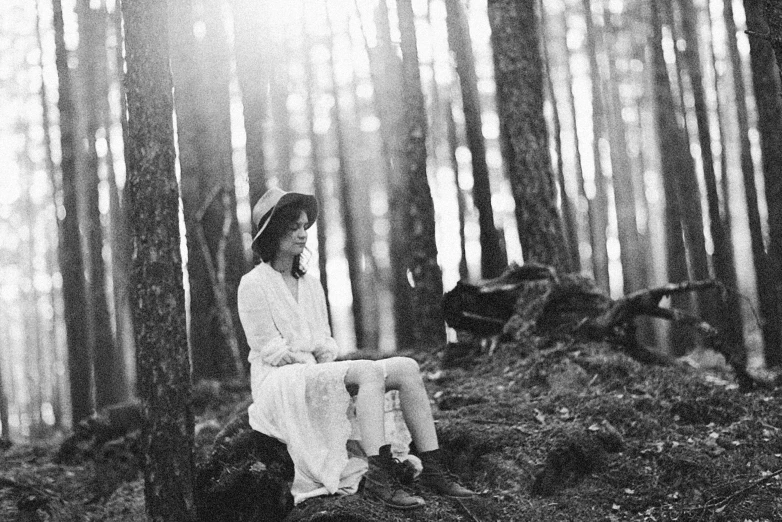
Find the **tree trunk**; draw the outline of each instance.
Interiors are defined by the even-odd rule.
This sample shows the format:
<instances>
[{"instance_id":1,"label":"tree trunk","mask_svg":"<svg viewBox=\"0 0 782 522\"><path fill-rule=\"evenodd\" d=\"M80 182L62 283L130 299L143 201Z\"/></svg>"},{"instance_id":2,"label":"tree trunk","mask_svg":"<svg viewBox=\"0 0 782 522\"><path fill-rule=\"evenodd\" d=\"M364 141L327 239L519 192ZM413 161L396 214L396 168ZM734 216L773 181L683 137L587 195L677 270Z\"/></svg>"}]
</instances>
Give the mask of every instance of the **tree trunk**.
<instances>
[{"instance_id":1,"label":"tree trunk","mask_svg":"<svg viewBox=\"0 0 782 522\"><path fill-rule=\"evenodd\" d=\"M688 279L687 262L682 228L681 203L678 193L677 176L682 175L691 165L692 159L686 141L676 121L676 108L673 98L662 46L662 23L657 3L650 3L652 28L651 39L653 70L655 75L654 88L657 133L660 141L662 178L665 198L666 248L668 262L667 271L668 281L681 282ZM681 355L685 348L694 344L694 337L683 329L671 327L671 348L677 354ZM672 306L685 309L689 308L690 297L681 296L672 301Z\"/></svg>"},{"instance_id":2,"label":"tree trunk","mask_svg":"<svg viewBox=\"0 0 782 522\"><path fill-rule=\"evenodd\" d=\"M372 349L365 327L364 295L362 291L364 274L361 269L361 261L362 253L359 243L359 233L354 213L355 199L353 189L355 182L352 178L352 167L348 162L349 150L346 143L340 88L337 79L334 58L335 47L334 42L334 30L331 9L330 11L327 0L324 4L327 19L329 43L329 56L327 65L329 69L332 94L334 101L331 114L331 118L334 123L334 132L337 146L338 166L336 173L345 243L345 254L348 267L352 300L351 308L352 312L356 344L358 349Z\"/></svg>"},{"instance_id":3,"label":"tree trunk","mask_svg":"<svg viewBox=\"0 0 782 522\"><path fill-rule=\"evenodd\" d=\"M126 194L129 214L132 218L133 263L132 267L139 389L143 415L141 442L145 459L144 467L146 512L149 519L156 521L191 521L195 519L193 491L193 439L194 421L192 412L182 267L181 263L178 206L179 194L175 173L172 84L169 66L166 3L155 0L124 0L121 7L124 20L127 64L126 86L128 114L128 140L126 148L127 182Z\"/></svg>"},{"instance_id":4,"label":"tree trunk","mask_svg":"<svg viewBox=\"0 0 782 522\"><path fill-rule=\"evenodd\" d=\"M559 47L565 57L566 63L564 68L567 91L567 103L573 125L572 129L574 145L573 149L575 174L578 193L577 203L575 209L578 223L586 222L587 226L581 226L577 235L587 239L590 245L594 245L592 229L589 225L593 220L594 209L592 209L584 187L584 181L582 160L578 127L578 122L571 69L571 53L567 41L567 34L569 29L567 21L567 11L564 9L561 21L562 37ZM580 254L579 244L576 244L577 252ZM593 266L593 278L595 275L595 271Z\"/></svg>"},{"instance_id":5,"label":"tree trunk","mask_svg":"<svg viewBox=\"0 0 782 522\"><path fill-rule=\"evenodd\" d=\"M603 41L606 63L605 85L607 94L607 119L609 134L614 196L617 216L617 226L620 245L620 258L622 266L624 294L628 294L647 286L638 228L634 183L627 150L627 139L622 114L623 106L619 91L620 80L616 74L615 53L616 31L610 11L603 14L605 33Z\"/></svg>"},{"instance_id":6,"label":"tree trunk","mask_svg":"<svg viewBox=\"0 0 782 522\"><path fill-rule=\"evenodd\" d=\"M778 71L780 74L780 81L782 81L782 4L773 0L766 0L765 11L766 22L769 27L770 42L774 50Z\"/></svg>"},{"instance_id":7,"label":"tree trunk","mask_svg":"<svg viewBox=\"0 0 782 522\"><path fill-rule=\"evenodd\" d=\"M103 234L99 205L100 161L96 147L97 133L102 130L108 141L108 128L104 126L104 116L108 102L108 85L106 43L106 32L109 19L104 6L96 9L91 8L89 0L79 0L78 6L80 43L79 48L80 66L83 94L87 150L85 154L84 175L86 214L86 240L88 282L87 287L89 292L86 322L93 335L93 347L96 409L124 400L125 376L123 359L113 335L105 285L105 265L103 259Z\"/></svg>"},{"instance_id":8,"label":"tree trunk","mask_svg":"<svg viewBox=\"0 0 782 522\"><path fill-rule=\"evenodd\" d=\"M190 338L194 379L244 375L248 349L239 325L236 296L239 281L244 271L244 254L237 223L232 158L229 103L229 69L227 39L223 29L218 0L208 0L202 4L203 14L196 15L193 0L172 0L169 4L171 27L172 70L174 83L182 186L182 196L188 244L188 271L190 287ZM196 39L192 26L197 22L203 23L205 28L202 38Z\"/></svg>"},{"instance_id":9,"label":"tree trunk","mask_svg":"<svg viewBox=\"0 0 782 522\"><path fill-rule=\"evenodd\" d=\"M111 265L116 328L116 341L127 361L135 352L129 281L131 251L129 247L128 220L124 201L116 182L116 175L114 167L114 153L110 144L107 150L107 177L109 197L109 216L111 239ZM124 86L124 64L121 13L117 9L112 15L116 47L114 51L114 60L108 61L113 67L109 74L117 81L120 94L120 111L119 118L122 129L123 144L125 143L127 127ZM135 394L135 369L133 364L125 364L123 377L126 390L124 398L129 398ZM104 127L110 130L113 119L110 108L107 104L104 108Z\"/></svg>"},{"instance_id":10,"label":"tree trunk","mask_svg":"<svg viewBox=\"0 0 782 522\"><path fill-rule=\"evenodd\" d=\"M440 346L445 340L445 326L440 305L443 293L441 272L437 260L434 207L427 178L426 165L427 158L426 145L426 112L420 77L414 14L410 0L399 0L398 7L402 55L403 107L407 128L406 147L406 192L408 196L404 229L407 233L407 247L405 251L405 266L411 277L410 301L411 313L416 319L412 325L413 349L430 351Z\"/></svg>"},{"instance_id":11,"label":"tree trunk","mask_svg":"<svg viewBox=\"0 0 782 522\"><path fill-rule=\"evenodd\" d=\"M545 90L549 98L552 108L553 128L555 147L557 157L556 174L561 211L569 270L576 273L580 272L580 260L578 250L578 241L577 228L573 200L567 192L565 178L562 139L562 128L559 113L559 107L554 89L553 72L547 41L550 35L543 2L539 0L538 4L540 12L540 34L545 80Z\"/></svg>"},{"instance_id":12,"label":"tree trunk","mask_svg":"<svg viewBox=\"0 0 782 522\"><path fill-rule=\"evenodd\" d=\"M393 297L393 315L396 345L398 349L414 346L413 330L414 318L412 314L410 290L406 269L407 247L405 218L407 211L405 203L408 198L406 183L407 161L405 154L405 114L398 108L402 106L402 63L391 40L388 9L385 0L378 0L373 16L378 44L372 48L368 45L364 28L365 43L370 63L370 69L375 95L374 99L379 117L383 157L387 175L386 188L389 206L388 215L390 232L388 236L390 273L389 282Z\"/></svg>"},{"instance_id":13,"label":"tree trunk","mask_svg":"<svg viewBox=\"0 0 782 522\"><path fill-rule=\"evenodd\" d=\"M697 31L698 14L691 0L681 0L682 20L682 29L687 43L684 54L692 88L706 194L710 229L713 245L712 261L716 278L731 288L736 288L736 277L732 253L732 244L723 226L723 219L720 214L720 206L711 143L712 139L709 127L708 110L701 71L701 61L699 51L700 44ZM733 346L743 346L743 331L740 308L735 297L723 307L712 311L712 317L705 317L707 321L720 325Z\"/></svg>"},{"instance_id":14,"label":"tree trunk","mask_svg":"<svg viewBox=\"0 0 782 522\"><path fill-rule=\"evenodd\" d=\"M318 264L320 276L320 281L326 296L327 310L331 324L331 311L329 299L327 268L326 230L328 221L325 207L327 199L325 174L321 166L321 152L323 145L321 137L315 130L316 115L315 110L315 98L317 90L316 78L311 59L312 43L304 21L305 2L302 2L302 20L303 64L305 75L307 121L308 136L310 141L310 163L316 196L321 207L316 225L316 229L318 245Z\"/></svg>"},{"instance_id":15,"label":"tree trunk","mask_svg":"<svg viewBox=\"0 0 782 522\"><path fill-rule=\"evenodd\" d=\"M456 125L453 116L453 102L449 96L446 100L444 114L445 112L448 142L449 157L451 168L454 174L454 181L456 193L457 207L459 226L460 255L459 270L460 279L467 280L469 276L466 254L465 220L466 204L465 197L460 185L459 176L459 170L456 152L458 145L458 140L456 130Z\"/></svg>"},{"instance_id":16,"label":"tree trunk","mask_svg":"<svg viewBox=\"0 0 782 522\"><path fill-rule=\"evenodd\" d=\"M3 368L2 359L0 359L0 427L2 427L2 431L0 433L0 447L6 446L10 443L9 422L8 400L5 391L5 387L3 379Z\"/></svg>"},{"instance_id":17,"label":"tree trunk","mask_svg":"<svg viewBox=\"0 0 782 522\"><path fill-rule=\"evenodd\" d=\"M556 205L556 189L549 155L547 130L543 110L543 66L541 62L536 0L516 2L509 0L490 0L488 5L497 89L497 100L504 151L516 207L517 226L525 261L549 264L564 273L569 269L562 224Z\"/></svg>"},{"instance_id":18,"label":"tree trunk","mask_svg":"<svg viewBox=\"0 0 782 522\"><path fill-rule=\"evenodd\" d=\"M269 34L265 9L265 3L254 0L234 0L230 2L233 12L236 67L242 98L246 142L247 172L249 183L249 200L251 207L257 202L268 186L264 148L264 125L267 119L267 92L271 70ZM258 223L252 223L253 235Z\"/></svg>"},{"instance_id":19,"label":"tree trunk","mask_svg":"<svg viewBox=\"0 0 782 522\"><path fill-rule=\"evenodd\" d=\"M64 310L68 350L68 367L72 416L74 423L93 412L91 396L92 382L88 339L83 316L87 300L85 286L78 219L76 151L75 131L76 125L76 111L74 105L71 78L68 63L68 54L65 43L61 0L53 0L56 62L59 86L59 107L62 189L62 203L66 214L59 223L60 233L59 262L62 278Z\"/></svg>"},{"instance_id":20,"label":"tree trunk","mask_svg":"<svg viewBox=\"0 0 782 522\"><path fill-rule=\"evenodd\" d=\"M592 96L592 138L593 174L595 193L589 207L590 228L592 236L592 260L594 277L598 287L610 294L610 283L608 267L607 238L608 214L608 201L606 181L603 173L599 143L604 133L605 114L602 91L602 84L597 59L597 38L592 17L591 0L583 0L582 4L586 26L586 31L590 68Z\"/></svg>"},{"instance_id":21,"label":"tree trunk","mask_svg":"<svg viewBox=\"0 0 782 522\"><path fill-rule=\"evenodd\" d=\"M486 159L486 146L482 131L483 127L477 77L469 27L461 0L445 0L449 47L454 54L460 84L467 142L471 155L473 182L472 196L479 215L479 222L481 253L481 278L496 278L504 269L507 263L502 250L495 226L491 201L490 175Z\"/></svg>"},{"instance_id":22,"label":"tree trunk","mask_svg":"<svg viewBox=\"0 0 782 522\"><path fill-rule=\"evenodd\" d=\"M736 104L736 112L741 154L741 166L745 190L745 195L757 290L759 304L758 309L763 338L764 352L767 354L778 349L780 342L780 333L776 321L779 317L769 262L764 246L754 169L749 138L749 128L747 106L741 101L746 99L746 95L737 41L735 37L737 31L731 2L725 1L723 11L727 34L731 36L727 40L731 63L735 93L735 99L740 101Z\"/></svg>"},{"instance_id":23,"label":"tree trunk","mask_svg":"<svg viewBox=\"0 0 782 522\"><path fill-rule=\"evenodd\" d=\"M782 364L782 336L780 332L782 311L782 93L780 87L780 71L776 69L773 46L769 44L769 38L761 35L769 35L769 28L764 17L764 0L744 0L747 28L750 33L750 55L754 93L758 112L758 121L768 217L769 238L767 252L766 273L758 273L758 283L768 287L766 318L769 322L764 329L766 363L770 366Z\"/></svg>"},{"instance_id":24,"label":"tree trunk","mask_svg":"<svg viewBox=\"0 0 782 522\"><path fill-rule=\"evenodd\" d=\"M290 90L289 83L289 59L287 55L287 46L285 42L279 42L278 45L282 46L283 52L275 53L270 82L270 98L273 133L272 139L274 158L274 171L278 186L286 190L290 190L292 181L291 162L292 151L291 147L292 137L290 126L290 116L287 105L288 94Z\"/></svg>"}]
</instances>

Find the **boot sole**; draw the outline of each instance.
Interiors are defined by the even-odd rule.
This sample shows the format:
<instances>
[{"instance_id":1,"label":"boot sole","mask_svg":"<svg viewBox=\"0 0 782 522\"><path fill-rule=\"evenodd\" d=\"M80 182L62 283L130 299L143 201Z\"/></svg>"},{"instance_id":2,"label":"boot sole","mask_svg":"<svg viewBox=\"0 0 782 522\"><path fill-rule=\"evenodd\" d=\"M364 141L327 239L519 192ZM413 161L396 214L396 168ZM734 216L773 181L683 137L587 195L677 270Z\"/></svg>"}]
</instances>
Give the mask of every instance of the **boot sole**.
<instances>
[{"instance_id":1,"label":"boot sole","mask_svg":"<svg viewBox=\"0 0 782 522\"><path fill-rule=\"evenodd\" d=\"M398 510L406 511L423 508L427 504L423 503L421 504L407 505L403 505L395 504L391 503L372 493L364 491L366 492L364 494L375 500L379 501L387 507Z\"/></svg>"}]
</instances>

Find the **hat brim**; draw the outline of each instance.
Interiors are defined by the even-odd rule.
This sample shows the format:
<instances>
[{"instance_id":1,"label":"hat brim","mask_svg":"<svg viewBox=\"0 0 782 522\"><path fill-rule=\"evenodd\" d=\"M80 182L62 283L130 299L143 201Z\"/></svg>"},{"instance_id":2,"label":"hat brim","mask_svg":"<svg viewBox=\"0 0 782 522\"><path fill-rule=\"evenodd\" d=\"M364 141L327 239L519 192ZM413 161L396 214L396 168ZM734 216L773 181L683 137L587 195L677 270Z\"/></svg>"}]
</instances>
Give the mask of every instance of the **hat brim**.
<instances>
[{"instance_id":1,"label":"hat brim","mask_svg":"<svg viewBox=\"0 0 782 522\"><path fill-rule=\"evenodd\" d=\"M258 231L253 239L253 243L261 237L273 215L282 208L294 204L301 204L307 216L308 221L304 228L310 228L315 222L318 216L319 210L317 199L313 195L293 192L288 192L281 196L277 203L259 219L258 223L254 223L257 226L266 219L267 223Z\"/></svg>"}]
</instances>

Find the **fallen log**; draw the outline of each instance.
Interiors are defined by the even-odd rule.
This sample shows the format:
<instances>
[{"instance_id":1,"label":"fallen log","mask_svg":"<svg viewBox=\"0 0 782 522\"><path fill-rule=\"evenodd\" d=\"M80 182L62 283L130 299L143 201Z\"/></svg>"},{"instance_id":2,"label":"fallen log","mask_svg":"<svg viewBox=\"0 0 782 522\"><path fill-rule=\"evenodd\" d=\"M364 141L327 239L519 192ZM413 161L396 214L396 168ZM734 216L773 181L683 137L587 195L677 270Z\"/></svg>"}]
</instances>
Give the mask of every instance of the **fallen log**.
<instances>
[{"instance_id":1,"label":"fallen log","mask_svg":"<svg viewBox=\"0 0 782 522\"><path fill-rule=\"evenodd\" d=\"M498 279L472 284L461 282L444 296L443 306L446 322L455 329L478 337L499 336L501 341L518 341L531 334L546 338L568 337L574 340L593 341L605 341L641 362L655 364L672 364L676 359L644 345L636 337L635 319L644 316L660 318L692 328L699 333L705 346L723 355L735 374L739 384L744 390L765 383L747 373L746 351L743 346L731 346L719 331L701 318L681 310L660 306L663 298L684 293L714 291L723 296L728 291L718 280L686 281L638 291L614 301L600 290L591 279L577 274L558 275L551 267L536 265L519 266L512 263Z\"/></svg>"}]
</instances>

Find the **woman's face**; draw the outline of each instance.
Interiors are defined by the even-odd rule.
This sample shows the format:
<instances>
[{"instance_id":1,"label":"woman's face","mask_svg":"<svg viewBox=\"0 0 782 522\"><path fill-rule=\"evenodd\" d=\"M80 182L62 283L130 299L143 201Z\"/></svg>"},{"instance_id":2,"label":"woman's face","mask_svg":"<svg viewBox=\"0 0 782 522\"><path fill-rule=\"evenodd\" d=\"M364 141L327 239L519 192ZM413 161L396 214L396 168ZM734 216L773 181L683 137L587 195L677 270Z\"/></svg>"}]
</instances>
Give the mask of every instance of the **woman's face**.
<instances>
[{"instance_id":1,"label":"woman's face","mask_svg":"<svg viewBox=\"0 0 782 522\"><path fill-rule=\"evenodd\" d=\"M308 223L307 213L301 211L298 219L290 223L283 236L281 237L277 254L285 257L293 257L303 253L308 235L306 227Z\"/></svg>"}]
</instances>

